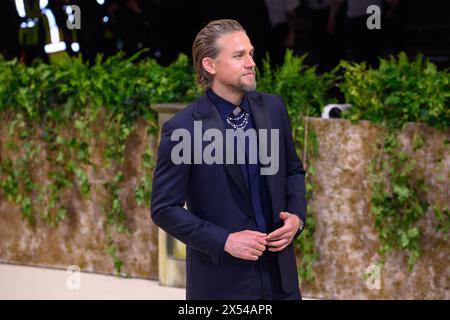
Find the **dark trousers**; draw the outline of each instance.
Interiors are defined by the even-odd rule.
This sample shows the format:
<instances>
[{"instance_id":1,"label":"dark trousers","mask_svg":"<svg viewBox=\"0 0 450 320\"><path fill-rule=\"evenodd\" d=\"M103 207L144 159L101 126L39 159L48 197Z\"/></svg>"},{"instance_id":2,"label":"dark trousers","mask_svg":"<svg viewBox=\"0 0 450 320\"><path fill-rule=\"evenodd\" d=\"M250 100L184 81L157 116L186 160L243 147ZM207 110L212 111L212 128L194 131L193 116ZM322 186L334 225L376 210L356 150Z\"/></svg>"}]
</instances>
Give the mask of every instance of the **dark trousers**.
<instances>
[{"instance_id":1,"label":"dark trousers","mask_svg":"<svg viewBox=\"0 0 450 320\"><path fill-rule=\"evenodd\" d=\"M276 253L270 252L266 250L262 256L258 259L257 266L257 270L260 276L261 285L261 289L260 300L302 300L301 294L299 288L292 292L288 293L284 292L282 288L279 268Z\"/></svg>"}]
</instances>

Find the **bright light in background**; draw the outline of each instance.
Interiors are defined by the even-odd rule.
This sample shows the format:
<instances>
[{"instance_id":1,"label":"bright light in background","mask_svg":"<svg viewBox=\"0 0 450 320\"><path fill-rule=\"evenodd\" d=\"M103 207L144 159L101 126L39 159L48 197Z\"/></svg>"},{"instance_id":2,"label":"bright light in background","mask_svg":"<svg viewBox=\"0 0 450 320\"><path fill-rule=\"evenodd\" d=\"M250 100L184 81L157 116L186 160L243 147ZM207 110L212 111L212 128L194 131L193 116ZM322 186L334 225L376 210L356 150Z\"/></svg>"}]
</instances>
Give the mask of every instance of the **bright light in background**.
<instances>
[{"instance_id":1,"label":"bright light in background","mask_svg":"<svg viewBox=\"0 0 450 320\"><path fill-rule=\"evenodd\" d=\"M26 15L24 3L24 0L15 0L15 3L17 11L20 17L24 18Z\"/></svg>"},{"instance_id":2,"label":"bright light in background","mask_svg":"<svg viewBox=\"0 0 450 320\"><path fill-rule=\"evenodd\" d=\"M30 19L27 21L27 27L30 28L34 27L35 25L34 21Z\"/></svg>"},{"instance_id":3,"label":"bright light in background","mask_svg":"<svg viewBox=\"0 0 450 320\"><path fill-rule=\"evenodd\" d=\"M28 28L32 28L36 26L38 22L38 19L36 18L30 19L32 18L28 18L26 22L21 22L20 27L20 28L24 29Z\"/></svg>"},{"instance_id":4,"label":"bright light in background","mask_svg":"<svg viewBox=\"0 0 450 320\"><path fill-rule=\"evenodd\" d=\"M103 5L105 2L105 0L96 0L98 4Z\"/></svg>"},{"instance_id":5,"label":"bright light in background","mask_svg":"<svg viewBox=\"0 0 450 320\"><path fill-rule=\"evenodd\" d=\"M72 23L76 22L75 21L75 17L73 13L72 7L70 6L64 6L65 11L68 16L69 21Z\"/></svg>"},{"instance_id":6,"label":"bright light in background","mask_svg":"<svg viewBox=\"0 0 450 320\"><path fill-rule=\"evenodd\" d=\"M80 48L79 43L75 42L71 44L71 47L72 51L77 52L81 49Z\"/></svg>"},{"instance_id":7,"label":"bright light in background","mask_svg":"<svg viewBox=\"0 0 450 320\"><path fill-rule=\"evenodd\" d=\"M60 41L59 32L54 15L53 14L50 9L43 9L42 12L47 18L48 24L50 31L50 36L51 44L47 44L44 48L46 53L51 53L64 50L66 49L66 47L65 43Z\"/></svg>"},{"instance_id":8,"label":"bright light in background","mask_svg":"<svg viewBox=\"0 0 450 320\"><path fill-rule=\"evenodd\" d=\"M43 15L45 15L47 19L50 33L50 44L45 45L44 49L46 53L52 53L66 50L66 44L60 40L59 29L56 23L56 20L51 10L46 8L48 4L48 0L39 0L39 6ZM26 14L24 0L15 0L15 4L18 14L21 18L25 18ZM21 29L28 28L32 28L36 26L38 19L36 18L29 18L26 22L22 22L20 25ZM72 9L70 6L66 6L65 9L68 15L72 22L74 21L74 16L70 14L72 13ZM79 43L72 43L71 47L74 52L79 51ZM97 0L98 4L103 4L104 0L101 1Z\"/></svg>"},{"instance_id":9,"label":"bright light in background","mask_svg":"<svg viewBox=\"0 0 450 320\"><path fill-rule=\"evenodd\" d=\"M65 42L59 42L57 43L53 43L45 45L44 49L46 53L53 53L66 50L66 46Z\"/></svg>"},{"instance_id":10,"label":"bright light in background","mask_svg":"<svg viewBox=\"0 0 450 320\"><path fill-rule=\"evenodd\" d=\"M48 4L48 0L41 0L39 1L40 9L42 9L46 8L46 7Z\"/></svg>"},{"instance_id":11,"label":"bright light in background","mask_svg":"<svg viewBox=\"0 0 450 320\"><path fill-rule=\"evenodd\" d=\"M49 26L50 32L50 36L52 44L60 41L59 34L59 30L56 24L56 21L54 16L51 10L45 9L41 11L47 18Z\"/></svg>"},{"instance_id":12,"label":"bright light in background","mask_svg":"<svg viewBox=\"0 0 450 320\"><path fill-rule=\"evenodd\" d=\"M104 16L103 18L103 22L106 23L109 21L109 17L108 16Z\"/></svg>"}]
</instances>

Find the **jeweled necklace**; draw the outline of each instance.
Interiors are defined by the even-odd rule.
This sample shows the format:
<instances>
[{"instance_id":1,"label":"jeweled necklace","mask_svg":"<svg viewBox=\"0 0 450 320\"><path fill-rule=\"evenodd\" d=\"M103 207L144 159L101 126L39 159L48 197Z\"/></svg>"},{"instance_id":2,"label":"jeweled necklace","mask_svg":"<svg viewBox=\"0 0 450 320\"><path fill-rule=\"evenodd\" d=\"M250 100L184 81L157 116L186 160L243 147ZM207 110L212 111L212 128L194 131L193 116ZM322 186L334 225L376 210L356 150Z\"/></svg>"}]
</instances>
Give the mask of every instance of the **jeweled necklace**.
<instances>
[{"instance_id":1,"label":"jeweled necklace","mask_svg":"<svg viewBox=\"0 0 450 320\"><path fill-rule=\"evenodd\" d=\"M245 129L245 128L248 123L249 118L249 114L241 109L240 107L237 107L233 110L233 114L235 117L228 116L226 120L229 125L234 129Z\"/></svg>"}]
</instances>

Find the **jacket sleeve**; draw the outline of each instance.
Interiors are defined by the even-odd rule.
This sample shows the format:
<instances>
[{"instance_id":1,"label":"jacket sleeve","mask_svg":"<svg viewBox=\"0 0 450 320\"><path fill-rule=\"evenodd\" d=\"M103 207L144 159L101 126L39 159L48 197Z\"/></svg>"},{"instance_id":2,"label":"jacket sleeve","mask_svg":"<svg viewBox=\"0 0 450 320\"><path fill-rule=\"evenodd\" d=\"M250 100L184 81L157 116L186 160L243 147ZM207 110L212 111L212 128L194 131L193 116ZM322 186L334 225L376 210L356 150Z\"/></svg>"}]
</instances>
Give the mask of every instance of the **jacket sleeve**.
<instances>
[{"instance_id":1,"label":"jacket sleeve","mask_svg":"<svg viewBox=\"0 0 450 320\"><path fill-rule=\"evenodd\" d=\"M189 178L190 164L174 164L171 158L172 149L178 142L171 141L170 137L174 129L169 120L163 125L158 152L157 164L154 172L151 202L151 215L153 222L169 234L181 241L188 246L198 251L209 260L215 263L219 263L224 253L224 246L229 234L228 231L208 221L202 220L193 213L185 209L184 207Z\"/></svg>"},{"instance_id":2,"label":"jacket sleeve","mask_svg":"<svg viewBox=\"0 0 450 320\"><path fill-rule=\"evenodd\" d=\"M280 96L279 98L282 108L282 116L285 135L286 157L285 156L286 164L286 209L288 212L297 214L304 223L303 228L298 230L294 238L294 239L298 237L306 226L307 212L306 190L305 183L305 171L302 163L296 152L292 134L292 130L286 107L285 106Z\"/></svg>"}]
</instances>

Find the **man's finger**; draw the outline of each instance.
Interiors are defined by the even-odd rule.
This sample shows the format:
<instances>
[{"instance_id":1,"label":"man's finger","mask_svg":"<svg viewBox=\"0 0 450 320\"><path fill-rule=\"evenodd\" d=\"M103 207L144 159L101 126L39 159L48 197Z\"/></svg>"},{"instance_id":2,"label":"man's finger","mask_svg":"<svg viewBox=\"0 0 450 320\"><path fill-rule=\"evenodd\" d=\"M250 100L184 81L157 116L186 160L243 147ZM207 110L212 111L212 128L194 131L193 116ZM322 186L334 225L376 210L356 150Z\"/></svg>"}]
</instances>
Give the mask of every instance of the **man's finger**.
<instances>
[{"instance_id":1,"label":"man's finger","mask_svg":"<svg viewBox=\"0 0 450 320\"><path fill-rule=\"evenodd\" d=\"M247 255L249 256L244 256L243 259L248 260L255 261L259 259L259 256L255 255Z\"/></svg>"},{"instance_id":2,"label":"man's finger","mask_svg":"<svg viewBox=\"0 0 450 320\"><path fill-rule=\"evenodd\" d=\"M263 253L264 252L259 250L253 249L251 251L250 249L250 254L253 255L255 255L259 257L259 255L260 257Z\"/></svg>"},{"instance_id":3,"label":"man's finger","mask_svg":"<svg viewBox=\"0 0 450 320\"><path fill-rule=\"evenodd\" d=\"M281 251L287 247L287 244L281 247L275 248L269 248L269 251L273 252L277 252Z\"/></svg>"},{"instance_id":4,"label":"man's finger","mask_svg":"<svg viewBox=\"0 0 450 320\"><path fill-rule=\"evenodd\" d=\"M267 245L270 247L272 247L277 248L287 244L289 240L285 238L277 241L269 241Z\"/></svg>"},{"instance_id":5,"label":"man's finger","mask_svg":"<svg viewBox=\"0 0 450 320\"><path fill-rule=\"evenodd\" d=\"M271 240L275 238L277 238L288 232L289 232L289 228L288 228L284 226L278 229L277 229L271 233L266 237L267 240Z\"/></svg>"},{"instance_id":6,"label":"man's finger","mask_svg":"<svg viewBox=\"0 0 450 320\"><path fill-rule=\"evenodd\" d=\"M258 243L254 246L254 250L255 249L261 252L265 251L265 245L263 245Z\"/></svg>"},{"instance_id":7,"label":"man's finger","mask_svg":"<svg viewBox=\"0 0 450 320\"><path fill-rule=\"evenodd\" d=\"M267 240L266 239L261 237L258 237L254 239L258 244L265 246L267 244Z\"/></svg>"},{"instance_id":8,"label":"man's finger","mask_svg":"<svg viewBox=\"0 0 450 320\"><path fill-rule=\"evenodd\" d=\"M272 237L267 241L270 242L281 240L284 239L289 239L291 237L291 233L288 231L278 236Z\"/></svg>"},{"instance_id":9,"label":"man's finger","mask_svg":"<svg viewBox=\"0 0 450 320\"><path fill-rule=\"evenodd\" d=\"M286 220L289 216L290 215L286 212L280 212L280 217L282 220Z\"/></svg>"}]
</instances>

